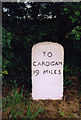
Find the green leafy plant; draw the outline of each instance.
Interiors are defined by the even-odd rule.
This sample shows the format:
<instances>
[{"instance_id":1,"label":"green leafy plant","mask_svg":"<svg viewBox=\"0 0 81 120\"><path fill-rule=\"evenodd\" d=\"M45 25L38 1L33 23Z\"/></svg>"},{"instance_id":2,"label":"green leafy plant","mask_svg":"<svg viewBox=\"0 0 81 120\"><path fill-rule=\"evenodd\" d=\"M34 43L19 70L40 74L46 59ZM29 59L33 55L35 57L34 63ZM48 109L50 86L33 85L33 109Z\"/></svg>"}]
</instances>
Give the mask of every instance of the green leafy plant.
<instances>
[{"instance_id":1,"label":"green leafy plant","mask_svg":"<svg viewBox=\"0 0 81 120\"><path fill-rule=\"evenodd\" d=\"M64 118L64 112L61 110L59 111L61 116Z\"/></svg>"},{"instance_id":2,"label":"green leafy plant","mask_svg":"<svg viewBox=\"0 0 81 120\"><path fill-rule=\"evenodd\" d=\"M23 95L23 90L22 88L21 93L17 92L19 91L15 89L9 94L9 96L2 99L3 107L2 105L3 111L3 115L7 114L6 115L6 117L11 118L26 118L35 119L38 115L39 113L45 110L44 108L40 107L39 108L39 104L35 106L32 105L33 102L29 100L31 99L29 98L25 98ZM25 112L25 108L26 110L28 112ZM26 115L23 114L26 113Z\"/></svg>"},{"instance_id":3,"label":"green leafy plant","mask_svg":"<svg viewBox=\"0 0 81 120\"><path fill-rule=\"evenodd\" d=\"M4 78L4 74L8 74L8 70L7 72L6 68L9 64L9 61L7 59L3 59L2 68L2 75Z\"/></svg>"},{"instance_id":4,"label":"green leafy plant","mask_svg":"<svg viewBox=\"0 0 81 120\"><path fill-rule=\"evenodd\" d=\"M72 115L71 113L70 118L73 118L73 114Z\"/></svg>"},{"instance_id":5,"label":"green leafy plant","mask_svg":"<svg viewBox=\"0 0 81 120\"><path fill-rule=\"evenodd\" d=\"M6 46L11 49L11 45L10 42L11 44L12 34L3 27L2 30L2 47L5 47Z\"/></svg>"},{"instance_id":6,"label":"green leafy plant","mask_svg":"<svg viewBox=\"0 0 81 120\"><path fill-rule=\"evenodd\" d=\"M64 64L66 64L64 68L64 75L65 75L64 79L65 77L64 82L64 87L70 87L68 88L75 87L75 84L73 83L77 82L78 84L78 78L79 70L79 66L75 64L78 64L73 62L74 61L70 62L70 61L71 60L67 61L68 62Z\"/></svg>"}]
</instances>

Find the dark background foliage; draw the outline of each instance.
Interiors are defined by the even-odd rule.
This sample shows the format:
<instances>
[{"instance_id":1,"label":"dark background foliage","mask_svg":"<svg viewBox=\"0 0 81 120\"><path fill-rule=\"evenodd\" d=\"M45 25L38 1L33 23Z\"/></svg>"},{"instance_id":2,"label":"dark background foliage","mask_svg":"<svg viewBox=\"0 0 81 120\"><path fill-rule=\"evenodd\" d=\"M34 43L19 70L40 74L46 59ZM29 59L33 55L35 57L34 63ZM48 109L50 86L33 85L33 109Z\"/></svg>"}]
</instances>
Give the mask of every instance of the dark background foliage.
<instances>
[{"instance_id":1,"label":"dark background foliage","mask_svg":"<svg viewBox=\"0 0 81 120\"><path fill-rule=\"evenodd\" d=\"M57 42L64 46L64 51L65 55L64 62L65 60L64 69L64 75L67 76L72 75L76 75L80 74L81 68L80 70L81 52L81 3L42 3L26 3L28 4L15 2L13 3L6 2L2 4L2 11L3 11L2 15L3 20L2 21L3 29L3 34L2 38L3 42L2 48L3 46L3 83L4 85L8 83L13 86L13 85L17 83L17 85L22 86L28 87L30 90L31 86L31 50L33 45L37 43L46 41ZM71 81L69 81L69 79L64 78L64 82L65 86L70 85L72 85Z\"/></svg>"}]
</instances>

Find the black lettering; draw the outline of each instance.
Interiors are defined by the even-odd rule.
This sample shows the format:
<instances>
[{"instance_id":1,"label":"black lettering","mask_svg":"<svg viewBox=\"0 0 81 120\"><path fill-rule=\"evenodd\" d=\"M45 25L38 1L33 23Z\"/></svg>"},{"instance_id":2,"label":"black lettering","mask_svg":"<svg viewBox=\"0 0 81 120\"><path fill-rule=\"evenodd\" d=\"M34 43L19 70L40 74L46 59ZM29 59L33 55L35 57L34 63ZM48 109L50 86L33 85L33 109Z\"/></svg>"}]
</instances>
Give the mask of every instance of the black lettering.
<instances>
[{"instance_id":1,"label":"black lettering","mask_svg":"<svg viewBox=\"0 0 81 120\"><path fill-rule=\"evenodd\" d=\"M62 62L59 62L60 65L62 65Z\"/></svg>"},{"instance_id":2,"label":"black lettering","mask_svg":"<svg viewBox=\"0 0 81 120\"><path fill-rule=\"evenodd\" d=\"M39 73L39 70L34 70L33 72L35 75L36 77Z\"/></svg>"},{"instance_id":3,"label":"black lettering","mask_svg":"<svg viewBox=\"0 0 81 120\"><path fill-rule=\"evenodd\" d=\"M48 57L52 57L52 53L50 52L48 52L47 55Z\"/></svg>"},{"instance_id":4,"label":"black lettering","mask_svg":"<svg viewBox=\"0 0 81 120\"><path fill-rule=\"evenodd\" d=\"M45 65L45 62L42 62L42 65Z\"/></svg>"},{"instance_id":5,"label":"black lettering","mask_svg":"<svg viewBox=\"0 0 81 120\"><path fill-rule=\"evenodd\" d=\"M51 74L53 74L52 70L51 69Z\"/></svg>"},{"instance_id":6,"label":"black lettering","mask_svg":"<svg viewBox=\"0 0 81 120\"><path fill-rule=\"evenodd\" d=\"M50 71L49 69L49 73L50 75Z\"/></svg>"},{"instance_id":7,"label":"black lettering","mask_svg":"<svg viewBox=\"0 0 81 120\"><path fill-rule=\"evenodd\" d=\"M44 70L43 73L43 74L48 73L48 70Z\"/></svg>"},{"instance_id":8,"label":"black lettering","mask_svg":"<svg viewBox=\"0 0 81 120\"><path fill-rule=\"evenodd\" d=\"M42 52L44 53L44 57L46 52Z\"/></svg>"},{"instance_id":9,"label":"black lettering","mask_svg":"<svg viewBox=\"0 0 81 120\"><path fill-rule=\"evenodd\" d=\"M41 65L40 61L39 63L38 61L38 65Z\"/></svg>"},{"instance_id":10,"label":"black lettering","mask_svg":"<svg viewBox=\"0 0 81 120\"><path fill-rule=\"evenodd\" d=\"M56 62L55 65L58 65L58 62Z\"/></svg>"},{"instance_id":11,"label":"black lettering","mask_svg":"<svg viewBox=\"0 0 81 120\"><path fill-rule=\"evenodd\" d=\"M34 63L33 61L33 66L36 66L35 62L36 64L36 60Z\"/></svg>"},{"instance_id":12,"label":"black lettering","mask_svg":"<svg viewBox=\"0 0 81 120\"><path fill-rule=\"evenodd\" d=\"M48 62L46 62L46 66L49 66L51 64Z\"/></svg>"},{"instance_id":13,"label":"black lettering","mask_svg":"<svg viewBox=\"0 0 81 120\"><path fill-rule=\"evenodd\" d=\"M59 76L61 74L61 70L58 70L59 74L58 72Z\"/></svg>"},{"instance_id":14,"label":"black lettering","mask_svg":"<svg viewBox=\"0 0 81 120\"><path fill-rule=\"evenodd\" d=\"M51 65L54 66L54 61L52 61Z\"/></svg>"},{"instance_id":15,"label":"black lettering","mask_svg":"<svg viewBox=\"0 0 81 120\"><path fill-rule=\"evenodd\" d=\"M57 74L56 71L58 70L54 70L54 73Z\"/></svg>"}]
</instances>

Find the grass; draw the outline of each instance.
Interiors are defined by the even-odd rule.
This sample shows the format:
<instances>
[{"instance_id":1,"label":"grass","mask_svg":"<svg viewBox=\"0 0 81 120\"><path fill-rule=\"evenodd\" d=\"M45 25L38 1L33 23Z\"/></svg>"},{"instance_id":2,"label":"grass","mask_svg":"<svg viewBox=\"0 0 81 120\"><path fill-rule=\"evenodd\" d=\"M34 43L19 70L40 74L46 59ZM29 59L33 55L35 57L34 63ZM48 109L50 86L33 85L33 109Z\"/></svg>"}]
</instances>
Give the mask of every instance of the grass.
<instances>
[{"instance_id":1,"label":"grass","mask_svg":"<svg viewBox=\"0 0 81 120\"><path fill-rule=\"evenodd\" d=\"M27 114L27 118L36 119L36 118L40 112L44 111L45 109L39 107L39 103L35 109L35 106L34 108L31 104L27 106L27 110L28 110ZM31 110L32 108L32 112Z\"/></svg>"},{"instance_id":2,"label":"grass","mask_svg":"<svg viewBox=\"0 0 81 120\"><path fill-rule=\"evenodd\" d=\"M10 118L8 119L13 118L25 118L36 119L38 117L39 113L45 110L44 108L40 107L39 108L39 104L35 106L33 106L33 101L31 101L29 97L27 98L26 99L23 95L23 90L22 88L21 93L17 92L19 91L15 89L16 90L12 90L14 91L10 93L9 96L6 97L2 99L3 107L2 105L3 113L4 118Z\"/></svg>"}]
</instances>

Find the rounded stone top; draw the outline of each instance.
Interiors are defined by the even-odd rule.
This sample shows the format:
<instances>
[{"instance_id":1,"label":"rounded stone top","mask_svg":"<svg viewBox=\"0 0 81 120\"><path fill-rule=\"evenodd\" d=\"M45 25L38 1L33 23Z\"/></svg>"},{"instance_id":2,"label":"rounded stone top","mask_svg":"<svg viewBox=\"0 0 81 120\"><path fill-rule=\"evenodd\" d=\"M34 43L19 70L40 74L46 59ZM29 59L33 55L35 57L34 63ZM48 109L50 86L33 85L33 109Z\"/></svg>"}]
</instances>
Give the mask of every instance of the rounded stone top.
<instances>
[{"instance_id":1,"label":"rounded stone top","mask_svg":"<svg viewBox=\"0 0 81 120\"><path fill-rule=\"evenodd\" d=\"M32 49L36 47L43 46L44 44L44 46L48 45L51 46L49 45L53 46L51 45L56 46L63 48L64 47L60 44L56 42L49 42L45 41L47 42L40 42L34 45L33 45Z\"/></svg>"}]
</instances>

